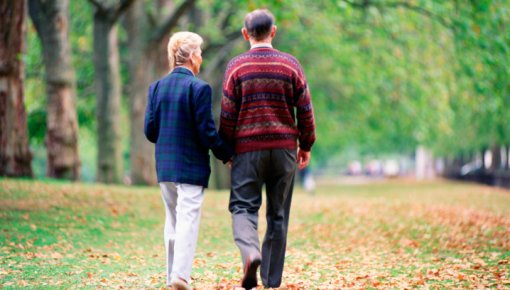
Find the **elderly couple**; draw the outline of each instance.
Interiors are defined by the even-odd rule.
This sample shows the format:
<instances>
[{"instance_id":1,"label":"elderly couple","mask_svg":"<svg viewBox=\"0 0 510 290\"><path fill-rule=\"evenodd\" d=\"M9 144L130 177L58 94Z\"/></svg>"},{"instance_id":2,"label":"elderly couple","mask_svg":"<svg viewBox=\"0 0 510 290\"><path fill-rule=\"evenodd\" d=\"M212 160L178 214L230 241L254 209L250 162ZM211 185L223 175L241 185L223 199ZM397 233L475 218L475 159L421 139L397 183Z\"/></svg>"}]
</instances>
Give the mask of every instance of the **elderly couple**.
<instances>
[{"instance_id":1,"label":"elderly couple","mask_svg":"<svg viewBox=\"0 0 510 290\"><path fill-rule=\"evenodd\" d=\"M276 32L273 15L267 10L256 10L246 15L242 34L251 46L250 50L232 59L227 66L224 80L219 134L216 130L211 111L211 87L205 82L197 78L202 61L201 52L202 37L192 32L177 32L171 38L167 47L171 73L152 84L149 89L144 131L148 140L156 144L156 168L166 212L164 235L167 258L167 284L175 289L192 289L189 285L198 234L201 207L210 174L208 149L231 168L231 189L229 207L232 217L234 239L241 253L244 270L241 285L246 289L257 287L257 272L259 265L263 286L269 288L280 287L283 272L287 233L296 165L301 169L309 164L311 147L315 140L315 127L311 99L305 76L299 62L292 56L274 49L271 44ZM266 213L267 229L261 249L257 231L258 225L258 212L262 202L262 187L265 183L267 206Z\"/></svg>"}]
</instances>

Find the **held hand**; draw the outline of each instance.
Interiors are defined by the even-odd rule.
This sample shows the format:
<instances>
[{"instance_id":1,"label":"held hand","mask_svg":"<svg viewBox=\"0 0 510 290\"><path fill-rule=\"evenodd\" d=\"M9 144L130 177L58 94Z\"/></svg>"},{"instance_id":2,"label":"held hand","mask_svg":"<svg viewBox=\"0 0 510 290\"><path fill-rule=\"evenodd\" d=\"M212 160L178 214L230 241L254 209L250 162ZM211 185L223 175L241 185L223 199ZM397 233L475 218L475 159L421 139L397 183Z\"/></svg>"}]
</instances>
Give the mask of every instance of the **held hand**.
<instances>
[{"instance_id":1,"label":"held hand","mask_svg":"<svg viewBox=\"0 0 510 290\"><path fill-rule=\"evenodd\" d=\"M229 160L227 163L228 168L231 169L232 169L232 160Z\"/></svg>"},{"instance_id":2,"label":"held hand","mask_svg":"<svg viewBox=\"0 0 510 290\"><path fill-rule=\"evenodd\" d=\"M298 148L297 157L298 168L301 170L307 167L309 163L311 155L311 152L309 151L304 151Z\"/></svg>"}]
</instances>

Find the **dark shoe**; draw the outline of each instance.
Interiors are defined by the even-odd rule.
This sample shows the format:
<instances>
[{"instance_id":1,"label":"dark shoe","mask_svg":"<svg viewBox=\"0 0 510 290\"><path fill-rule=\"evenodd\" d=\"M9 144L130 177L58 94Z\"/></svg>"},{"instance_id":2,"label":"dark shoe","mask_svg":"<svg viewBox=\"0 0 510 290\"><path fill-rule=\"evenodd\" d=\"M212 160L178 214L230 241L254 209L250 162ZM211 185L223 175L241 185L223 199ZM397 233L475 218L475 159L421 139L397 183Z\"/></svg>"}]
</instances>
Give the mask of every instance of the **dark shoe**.
<instances>
[{"instance_id":1,"label":"dark shoe","mask_svg":"<svg viewBox=\"0 0 510 290\"><path fill-rule=\"evenodd\" d=\"M257 270L261 263L261 258L259 254L251 254L247 259L245 267L244 275L241 286L247 290L257 287L258 283L257 278Z\"/></svg>"}]
</instances>

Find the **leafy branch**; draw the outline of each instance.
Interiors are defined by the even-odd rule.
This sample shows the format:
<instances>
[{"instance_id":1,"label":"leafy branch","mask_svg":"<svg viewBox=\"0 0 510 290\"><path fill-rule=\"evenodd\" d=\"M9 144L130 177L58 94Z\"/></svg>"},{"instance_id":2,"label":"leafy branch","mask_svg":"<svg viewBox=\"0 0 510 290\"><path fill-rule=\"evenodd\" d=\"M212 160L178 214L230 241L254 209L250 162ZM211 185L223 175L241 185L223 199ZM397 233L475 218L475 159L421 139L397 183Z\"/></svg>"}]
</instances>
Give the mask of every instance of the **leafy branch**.
<instances>
[{"instance_id":1,"label":"leafy branch","mask_svg":"<svg viewBox=\"0 0 510 290\"><path fill-rule=\"evenodd\" d=\"M397 8L401 7L422 15L434 20L441 24L443 26L451 30L456 30L452 22L452 21L418 5L414 5L410 3L405 1L387 2L386 3L380 2L374 2L371 0L363 0L359 2L352 0L341 0L344 2L355 8L360 9L366 9L371 6L379 8Z\"/></svg>"},{"instance_id":2,"label":"leafy branch","mask_svg":"<svg viewBox=\"0 0 510 290\"><path fill-rule=\"evenodd\" d=\"M179 20L188 10L192 8L195 3L195 0L186 0L176 9L174 11L160 26L161 27L156 28L155 32L150 39L150 43L156 43L160 41L176 26Z\"/></svg>"}]
</instances>

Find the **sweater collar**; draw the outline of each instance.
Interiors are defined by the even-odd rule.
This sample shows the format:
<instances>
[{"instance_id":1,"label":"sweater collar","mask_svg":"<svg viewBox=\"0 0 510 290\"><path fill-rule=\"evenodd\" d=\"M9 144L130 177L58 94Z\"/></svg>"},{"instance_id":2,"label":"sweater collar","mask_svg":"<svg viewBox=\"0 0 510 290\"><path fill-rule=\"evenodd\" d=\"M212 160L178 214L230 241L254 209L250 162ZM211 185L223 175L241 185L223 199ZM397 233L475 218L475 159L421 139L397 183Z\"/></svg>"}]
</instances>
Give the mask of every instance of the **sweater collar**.
<instances>
[{"instance_id":1,"label":"sweater collar","mask_svg":"<svg viewBox=\"0 0 510 290\"><path fill-rule=\"evenodd\" d=\"M177 68L176 66L172 72L173 73L178 73L194 76L194 73L189 69L183 66L177 66Z\"/></svg>"},{"instance_id":2,"label":"sweater collar","mask_svg":"<svg viewBox=\"0 0 510 290\"><path fill-rule=\"evenodd\" d=\"M251 49L262 48L273 48L273 46L271 44L267 43L259 43L261 44L256 44L251 46Z\"/></svg>"}]
</instances>

